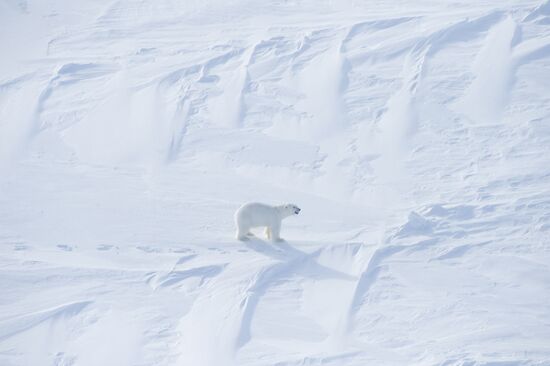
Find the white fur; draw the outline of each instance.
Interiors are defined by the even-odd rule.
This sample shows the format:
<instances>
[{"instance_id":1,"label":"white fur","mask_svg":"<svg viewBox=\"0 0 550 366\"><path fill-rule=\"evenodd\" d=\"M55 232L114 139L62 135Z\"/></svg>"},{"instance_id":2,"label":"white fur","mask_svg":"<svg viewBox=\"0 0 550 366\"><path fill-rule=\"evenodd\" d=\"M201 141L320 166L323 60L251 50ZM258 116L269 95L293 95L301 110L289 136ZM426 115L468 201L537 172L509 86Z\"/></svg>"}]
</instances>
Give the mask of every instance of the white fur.
<instances>
[{"instance_id":1,"label":"white fur","mask_svg":"<svg viewBox=\"0 0 550 366\"><path fill-rule=\"evenodd\" d=\"M247 236L252 235L249 229L257 227L266 227L266 237L274 241L281 241L280 235L281 223L284 218L300 213L300 209L296 205L290 204L286 204L278 206L273 206L261 203L251 202L243 205L236 211L234 217L237 228L236 238L240 240L247 240Z\"/></svg>"}]
</instances>

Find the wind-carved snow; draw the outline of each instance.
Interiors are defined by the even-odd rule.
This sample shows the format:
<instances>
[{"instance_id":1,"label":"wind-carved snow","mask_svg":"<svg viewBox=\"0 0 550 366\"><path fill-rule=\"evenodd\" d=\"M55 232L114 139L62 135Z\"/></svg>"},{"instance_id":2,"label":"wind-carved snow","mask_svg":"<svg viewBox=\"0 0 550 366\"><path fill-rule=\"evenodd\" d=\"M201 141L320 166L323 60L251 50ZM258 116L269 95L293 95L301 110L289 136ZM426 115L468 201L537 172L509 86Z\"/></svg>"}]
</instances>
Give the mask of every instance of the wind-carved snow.
<instances>
[{"instance_id":1,"label":"wind-carved snow","mask_svg":"<svg viewBox=\"0 0 550 366\"><path fill-rule=\"evenodd\" d=\"M409 365L549 365L550 211L550 99L548 91L550 68L549 1L528 1L500 4L460 1L455 3L257 2L28 1L0 2L0 153L0 365ZM280 243L267 242L260 230L247 242L234 240L233 212L245 201L292 202L302 207L301 214L284 220Z\"/></svg>"},{"instance_id":2,"label":"wind-carved snow","mask_svg":"<svg viewBox=\"0 0 550 366\"><path fill-rule=\"evenodd\" d=\"M491 28L485 40L483 48L478 55L475 63L474 72L476 76L473 82L467 89L462 102L463 108L466 109L471 118L482 123L494 123L502 118L500 110L505 103L505 97L507 92L510 88L511 80L511 70L512 66L511 53L512 42L516 32L516 25L513 19L509 17Z\"/></svg>"}]
</instances>

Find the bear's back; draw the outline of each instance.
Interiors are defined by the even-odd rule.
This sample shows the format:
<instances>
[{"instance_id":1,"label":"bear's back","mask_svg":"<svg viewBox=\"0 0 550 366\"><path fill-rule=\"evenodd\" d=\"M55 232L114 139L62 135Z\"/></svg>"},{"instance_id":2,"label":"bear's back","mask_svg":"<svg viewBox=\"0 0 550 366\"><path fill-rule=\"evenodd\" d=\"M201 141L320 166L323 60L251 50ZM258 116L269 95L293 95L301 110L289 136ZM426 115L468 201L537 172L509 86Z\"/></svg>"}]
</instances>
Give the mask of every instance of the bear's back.
<instances>
[{"instance_id":1,"label":"bear's back","mask_svg":"<svg viewBox=\"0 0 550 366\"><path fill-rule=\"evenodd\" d=\"M250 202L243 205L237 210L235 214L235 218L237 222L245 222L251 226L262 226L271 224L275 220L277 220L278 216L276 207L266 204L258 202Z\"/></svg>"}]
</instances>

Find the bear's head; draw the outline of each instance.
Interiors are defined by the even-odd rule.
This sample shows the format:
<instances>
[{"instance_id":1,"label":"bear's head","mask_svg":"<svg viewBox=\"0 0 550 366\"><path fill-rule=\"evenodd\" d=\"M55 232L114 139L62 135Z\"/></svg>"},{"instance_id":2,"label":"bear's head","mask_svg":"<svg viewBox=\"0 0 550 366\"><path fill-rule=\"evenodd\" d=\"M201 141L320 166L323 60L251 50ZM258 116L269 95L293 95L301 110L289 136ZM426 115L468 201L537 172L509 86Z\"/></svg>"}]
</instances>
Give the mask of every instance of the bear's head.
<instances>
[{"instance_id":1,"label":"bear's head","mask_svg":"<svg viewBox=\"0 0 550 366\"><path fill-rule=\"evenodd\" d=\"M282 206L282 207L286 215L290 216L295 214L296 215L300 213L301 209L297 206L294 204L286 204Z\"/></svg>"}]
</instances>

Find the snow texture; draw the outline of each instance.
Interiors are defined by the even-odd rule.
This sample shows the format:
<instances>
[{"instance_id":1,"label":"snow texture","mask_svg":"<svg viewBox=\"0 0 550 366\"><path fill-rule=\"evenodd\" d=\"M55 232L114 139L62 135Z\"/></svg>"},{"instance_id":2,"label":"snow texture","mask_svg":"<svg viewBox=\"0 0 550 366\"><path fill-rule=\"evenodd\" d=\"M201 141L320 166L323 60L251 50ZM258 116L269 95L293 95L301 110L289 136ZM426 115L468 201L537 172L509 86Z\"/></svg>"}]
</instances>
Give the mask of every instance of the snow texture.
<instances>
[{"instance_id":1,"label":"snow texture","mask_svg":"<svg viewBox=\"0 0 550 366\"><path fill-rule=\"evenodd\" d=\"M444 1L270 0L266 1L0 0L0 349L0 365L111 366L407 365L472 366L550 365L550 1ZM234 239L233 213L248 201L297 204L303 212L286 220L281 233L286 241L271 244L260 234L243 243Z\"/></svg>"}]
</instances>

